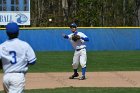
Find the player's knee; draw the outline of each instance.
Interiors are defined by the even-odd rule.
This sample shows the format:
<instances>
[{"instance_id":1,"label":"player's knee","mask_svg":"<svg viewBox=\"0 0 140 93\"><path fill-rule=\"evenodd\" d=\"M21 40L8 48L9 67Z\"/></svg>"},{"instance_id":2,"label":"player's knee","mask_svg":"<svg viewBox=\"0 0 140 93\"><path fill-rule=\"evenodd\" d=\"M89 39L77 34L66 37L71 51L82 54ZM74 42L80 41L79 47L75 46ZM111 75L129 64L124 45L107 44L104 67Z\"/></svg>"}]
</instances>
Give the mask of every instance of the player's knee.
<instances>
[{"instance_id":1,"label":"player's knee","mask_svg":"<svg viewBox=\"0 0 140 93\"><path fill-rule=\"evenodd\" d=\"M84 68L86 67L86 64L81 64L81 67Z\"/></svg>"},{"instance_id":2,"label":"player's knee","mask_svg":"<svg viewBox=\"0 0 140 93\"><path fill-rule=\"evenodd\" d=\"M73 62L72 66L75 70L76 69L78 68L78 64L74 63Z\"/></svg>"}]
</instances>

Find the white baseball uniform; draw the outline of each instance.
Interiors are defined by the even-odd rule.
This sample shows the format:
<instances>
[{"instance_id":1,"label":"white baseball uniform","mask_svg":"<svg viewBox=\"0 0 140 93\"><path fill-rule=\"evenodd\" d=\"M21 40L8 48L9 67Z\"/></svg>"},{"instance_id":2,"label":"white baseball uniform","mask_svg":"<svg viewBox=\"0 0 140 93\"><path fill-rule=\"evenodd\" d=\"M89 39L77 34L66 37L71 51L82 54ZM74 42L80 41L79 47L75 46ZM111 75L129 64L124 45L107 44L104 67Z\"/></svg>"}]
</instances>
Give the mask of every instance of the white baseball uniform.
<instances>
[{"instance_id":1,"label":"white baseball uniform","mask_svg":"<svg viewBox=\"0 0 140 93\"><path fill-rule=\"evenodd\" d=\"M28 68L28 64L30 64L34 62L35 62L36 58L35 54L33 50L29 44L17 38L13 39L11 39L6 41L0 45L0 58L2 61L4 75L3 78L3 82L4 86L7 90L7 93L23 93L23 92L25 85L25 73L27 72Z\"/></svg>"},{"instance_id":2,"label":"white baseball uniform","mask_svg":"<svg viewBox=\"0 0 140 93\"><path fill-rule=\"evenodd\" d=\"M80 64L82 68L86 67L87 58L86 49L85 50L86 46L84 43L85 41L82 39L77 40L76 42L72 40L72 35L75 34L75 33L72 33L68 35L68 37L70 41L71 42L73 47L74 47L75 51L73 58L73 64L72 62L73 69L77 69L80 61ZM80 32L76 32L77 36L78 35L83 38L87 38L87 37L84 33Z\"/></svg>"}]
</instances>

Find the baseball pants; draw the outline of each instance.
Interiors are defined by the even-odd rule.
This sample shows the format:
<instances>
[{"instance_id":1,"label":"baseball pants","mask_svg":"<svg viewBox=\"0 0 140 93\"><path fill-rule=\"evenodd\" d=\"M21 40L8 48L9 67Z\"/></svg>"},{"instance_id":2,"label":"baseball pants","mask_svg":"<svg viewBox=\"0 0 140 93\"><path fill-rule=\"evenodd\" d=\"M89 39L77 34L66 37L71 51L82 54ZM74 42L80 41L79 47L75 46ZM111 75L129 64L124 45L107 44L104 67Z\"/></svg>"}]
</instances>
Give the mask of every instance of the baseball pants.
<instances>
[{"instance_id":1,"label":"baseball pants","mask_svg":"<svg viewBox=\"0 0 140 93\"><path fill-rule=\"evenodd\" d=\"M24 73L6 73L5 75L4 73L3 79L3 83L4 89L6 92L7 93L24 93L23 90L24 92L25 82L25 77Z\"/></svg>"},{"instance_id":2,"label":"baseball pants","mask_svg":"<svg viewBox=\"0 0 140 93\"><path fill-rule=\"evenodd\" d=\"M73 64L72 62L73 69L77 69L79 65L79 62L82 68L86 67L87 58L86 49L85 48L80 50L79 51L75 50L73 58Z\"/></svg>"}]
</instances>

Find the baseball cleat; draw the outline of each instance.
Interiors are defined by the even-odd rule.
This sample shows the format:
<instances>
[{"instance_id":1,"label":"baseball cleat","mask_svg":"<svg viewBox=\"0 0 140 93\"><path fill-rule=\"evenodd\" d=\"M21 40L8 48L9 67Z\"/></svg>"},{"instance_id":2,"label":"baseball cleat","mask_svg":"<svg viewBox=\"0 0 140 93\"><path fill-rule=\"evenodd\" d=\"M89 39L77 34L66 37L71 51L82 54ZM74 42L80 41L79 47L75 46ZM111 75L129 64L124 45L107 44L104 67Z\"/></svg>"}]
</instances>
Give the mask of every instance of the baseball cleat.
<instances>
[{"instance_id":1,"label":"baseball cleat","mask_svg":"<svg viewBox=\"0 0 140 93\"><path fill-rule=\"evenodd\" d=\"M85 80L86 79L85 76L83 76L78 79L80 80Z\"/></svg>"},{"instance_id":2,"label":"baseball cleat","mask_svg":"<svg viewBox=\"0 0 140 93\"><path fill-rule=\"evenodd\" d=\"M75 79L73 78L80 76L78 75L80 74L77 73L73 74L73 75L68 78L70 79Z\"/></svg>"}]
</instances>

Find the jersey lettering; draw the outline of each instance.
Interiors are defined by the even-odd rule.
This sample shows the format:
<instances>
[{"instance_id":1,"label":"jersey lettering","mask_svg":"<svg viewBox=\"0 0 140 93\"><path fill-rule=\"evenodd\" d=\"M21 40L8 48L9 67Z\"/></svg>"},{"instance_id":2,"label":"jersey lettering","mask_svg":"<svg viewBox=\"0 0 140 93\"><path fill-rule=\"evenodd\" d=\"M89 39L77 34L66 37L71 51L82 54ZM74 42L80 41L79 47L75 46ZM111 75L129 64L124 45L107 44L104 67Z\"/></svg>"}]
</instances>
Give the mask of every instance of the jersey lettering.
<instances>
[{"instance_id":1,"label":"jersey lettering","mask_svg":"<svg viewBox=\"0 0 140 93\"><path fill-rule=\"evenodd\" d=\"M16 56L16 52L14 51L9 51L9 54L12 55L13 60L10 61L11 64L16 64L17 63Z\"/></svg>"}]
</instances>

